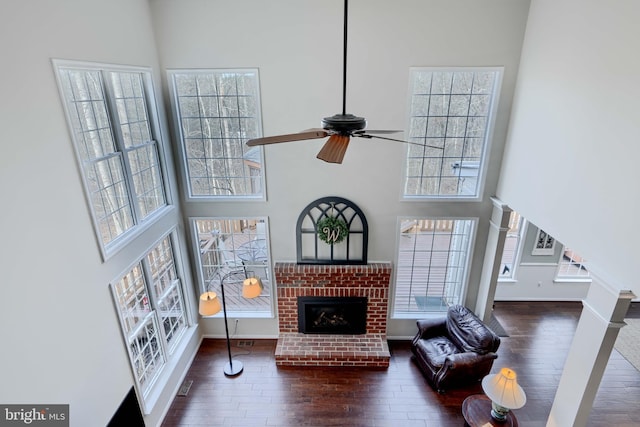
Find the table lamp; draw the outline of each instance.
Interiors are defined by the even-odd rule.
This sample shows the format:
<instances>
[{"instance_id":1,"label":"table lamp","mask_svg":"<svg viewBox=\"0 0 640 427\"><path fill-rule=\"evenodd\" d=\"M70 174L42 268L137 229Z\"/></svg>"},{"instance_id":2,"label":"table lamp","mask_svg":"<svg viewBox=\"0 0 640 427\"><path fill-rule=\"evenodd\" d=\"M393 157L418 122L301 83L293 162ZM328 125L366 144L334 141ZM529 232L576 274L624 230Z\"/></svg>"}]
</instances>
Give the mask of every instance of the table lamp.
<instances>
[{"instance_id":1,"label":"table lamp","mask_svg":"<svg viewBox=\"0 0 640 427\"><path fill-rule=\"evenodd\" d=\"M502 422L506 420L509 410L523 407L526 402L526 395L522 388L517 382L517 377L516 372L508 368L502 368L499 373L485 376L482 381L482 387L485 393L492 402L491 416L497 421Z\"/></svg>"}]
</instances>

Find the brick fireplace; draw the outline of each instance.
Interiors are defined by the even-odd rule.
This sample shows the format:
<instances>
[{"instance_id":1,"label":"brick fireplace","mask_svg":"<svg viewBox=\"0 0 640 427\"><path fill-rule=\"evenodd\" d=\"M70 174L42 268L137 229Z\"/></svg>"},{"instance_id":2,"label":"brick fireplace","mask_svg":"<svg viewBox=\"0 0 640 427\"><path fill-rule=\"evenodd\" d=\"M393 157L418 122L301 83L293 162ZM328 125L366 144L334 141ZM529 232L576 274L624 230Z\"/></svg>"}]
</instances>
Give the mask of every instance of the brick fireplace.
<instances>
[{"instance_id":1,"label":"brick fireplace","mask_svg":"<svg viewBox=\"0 0 640 427\"><path fill-rule=\"evenodd\" d=\"M274 273L277 286L279 327L279 336L275 357L277 366L363 366L377 368L388 368L390 355L386 338L387 316L391 269L391 263L372 263L365 265L305 265L293 263L276 263ZM304 334L298 332L298 297L363 297L367 299L366 326L364 334Z\"/></svg>"}]
</instances>

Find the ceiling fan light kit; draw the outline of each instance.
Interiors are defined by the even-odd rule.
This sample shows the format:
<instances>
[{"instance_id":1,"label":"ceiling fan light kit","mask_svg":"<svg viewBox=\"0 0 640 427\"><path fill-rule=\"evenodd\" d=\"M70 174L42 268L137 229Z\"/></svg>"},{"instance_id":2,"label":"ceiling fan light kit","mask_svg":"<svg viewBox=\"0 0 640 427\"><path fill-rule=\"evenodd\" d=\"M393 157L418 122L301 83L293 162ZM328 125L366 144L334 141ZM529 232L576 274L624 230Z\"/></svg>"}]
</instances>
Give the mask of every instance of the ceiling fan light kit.
<instances>
[{"instance_id":1,"label":"ceiling fan light kit","mask_svg":"<svg viewBox=\"0 0 640 427\"><path fill-rule=\"evenodd\" d=\"M367 122L365 118L346 113L346 88L347 66L347 44L348 0L344 0L344 32L343 55L343 78L342 113L327 117L322 120L322 129L312 129L304 132L251 139L246 142L247 146L254 146L313 139L329 138L316 157L330 163L342 163L345 154L351 137L357 137L369 139L373 138L422 145L414 142L374 135L375 134L389 134L401 132L396 130L384 130L366 131Z\"/></svg>"}]
</instances>

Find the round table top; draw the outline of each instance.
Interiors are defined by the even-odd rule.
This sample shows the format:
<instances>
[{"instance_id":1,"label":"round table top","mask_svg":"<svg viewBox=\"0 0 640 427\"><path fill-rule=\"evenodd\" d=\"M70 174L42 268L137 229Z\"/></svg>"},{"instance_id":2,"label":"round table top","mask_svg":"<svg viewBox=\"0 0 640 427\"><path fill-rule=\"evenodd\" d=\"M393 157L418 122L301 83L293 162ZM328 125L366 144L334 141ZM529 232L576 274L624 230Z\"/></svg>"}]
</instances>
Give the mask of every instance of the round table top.
<instances>
[{"instance_id":1,"label":"round table top","mask_svg":"<svg viewBox=\"0 0 640 427\"><path fill-rule=\"evenodd\" d=\"M482 427L486 426L505 427L517 427L518 423L516 418L512 411L509 412L505 421L501 422L497 421L491 417L491 400L485 395L478 394L467 397L462 404L462 414L467 424L471 427Z\"/></svg>"},{"instance_id":2,"label":"round table top","mask_svg":"<svg viewBox=\"0 0 640 427\"><path fill-rule=\"evenodd\" d=\"M265 239L256 239L245 243L239 246L236 254L242 261L247 262L261 262L267 260L267 247Z\"/></svg>"}]
</instances>

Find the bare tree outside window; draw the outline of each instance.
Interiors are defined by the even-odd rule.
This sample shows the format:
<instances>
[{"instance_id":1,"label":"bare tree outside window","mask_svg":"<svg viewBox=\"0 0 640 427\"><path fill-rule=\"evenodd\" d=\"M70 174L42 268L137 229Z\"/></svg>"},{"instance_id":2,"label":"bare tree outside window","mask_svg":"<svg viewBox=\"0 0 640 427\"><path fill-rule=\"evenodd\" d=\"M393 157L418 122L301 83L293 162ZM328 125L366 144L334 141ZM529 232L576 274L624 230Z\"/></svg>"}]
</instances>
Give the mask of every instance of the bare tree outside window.
<instances>
[{"instance_id":1,"label":"bare tree outside window","mask_svg":"<svg viewBox=\"0 0 640 427\"><path fill-rule=\"evenodd\" d=\"M408 145L404 195L406 198L419 197L479 197L484 159L495 108L495 98L501 79L501 70L494 68L449 69L443 68L411 68L409 140L421 145Z\"/></svg>"},{"instance_id":2,"label":"bare tree outside window","mask_svg":"<svg viewBox=\"0 0 640 427\"><path fill-rule=\"evenodd\" d=\"M187 174L187 181L190 197L262 197L262 150L258 147L249 148L244 143L249 139L261 136L261 118L257 70L187 70L170 72L172 90Z\"/></svg>"}]
</instances>

